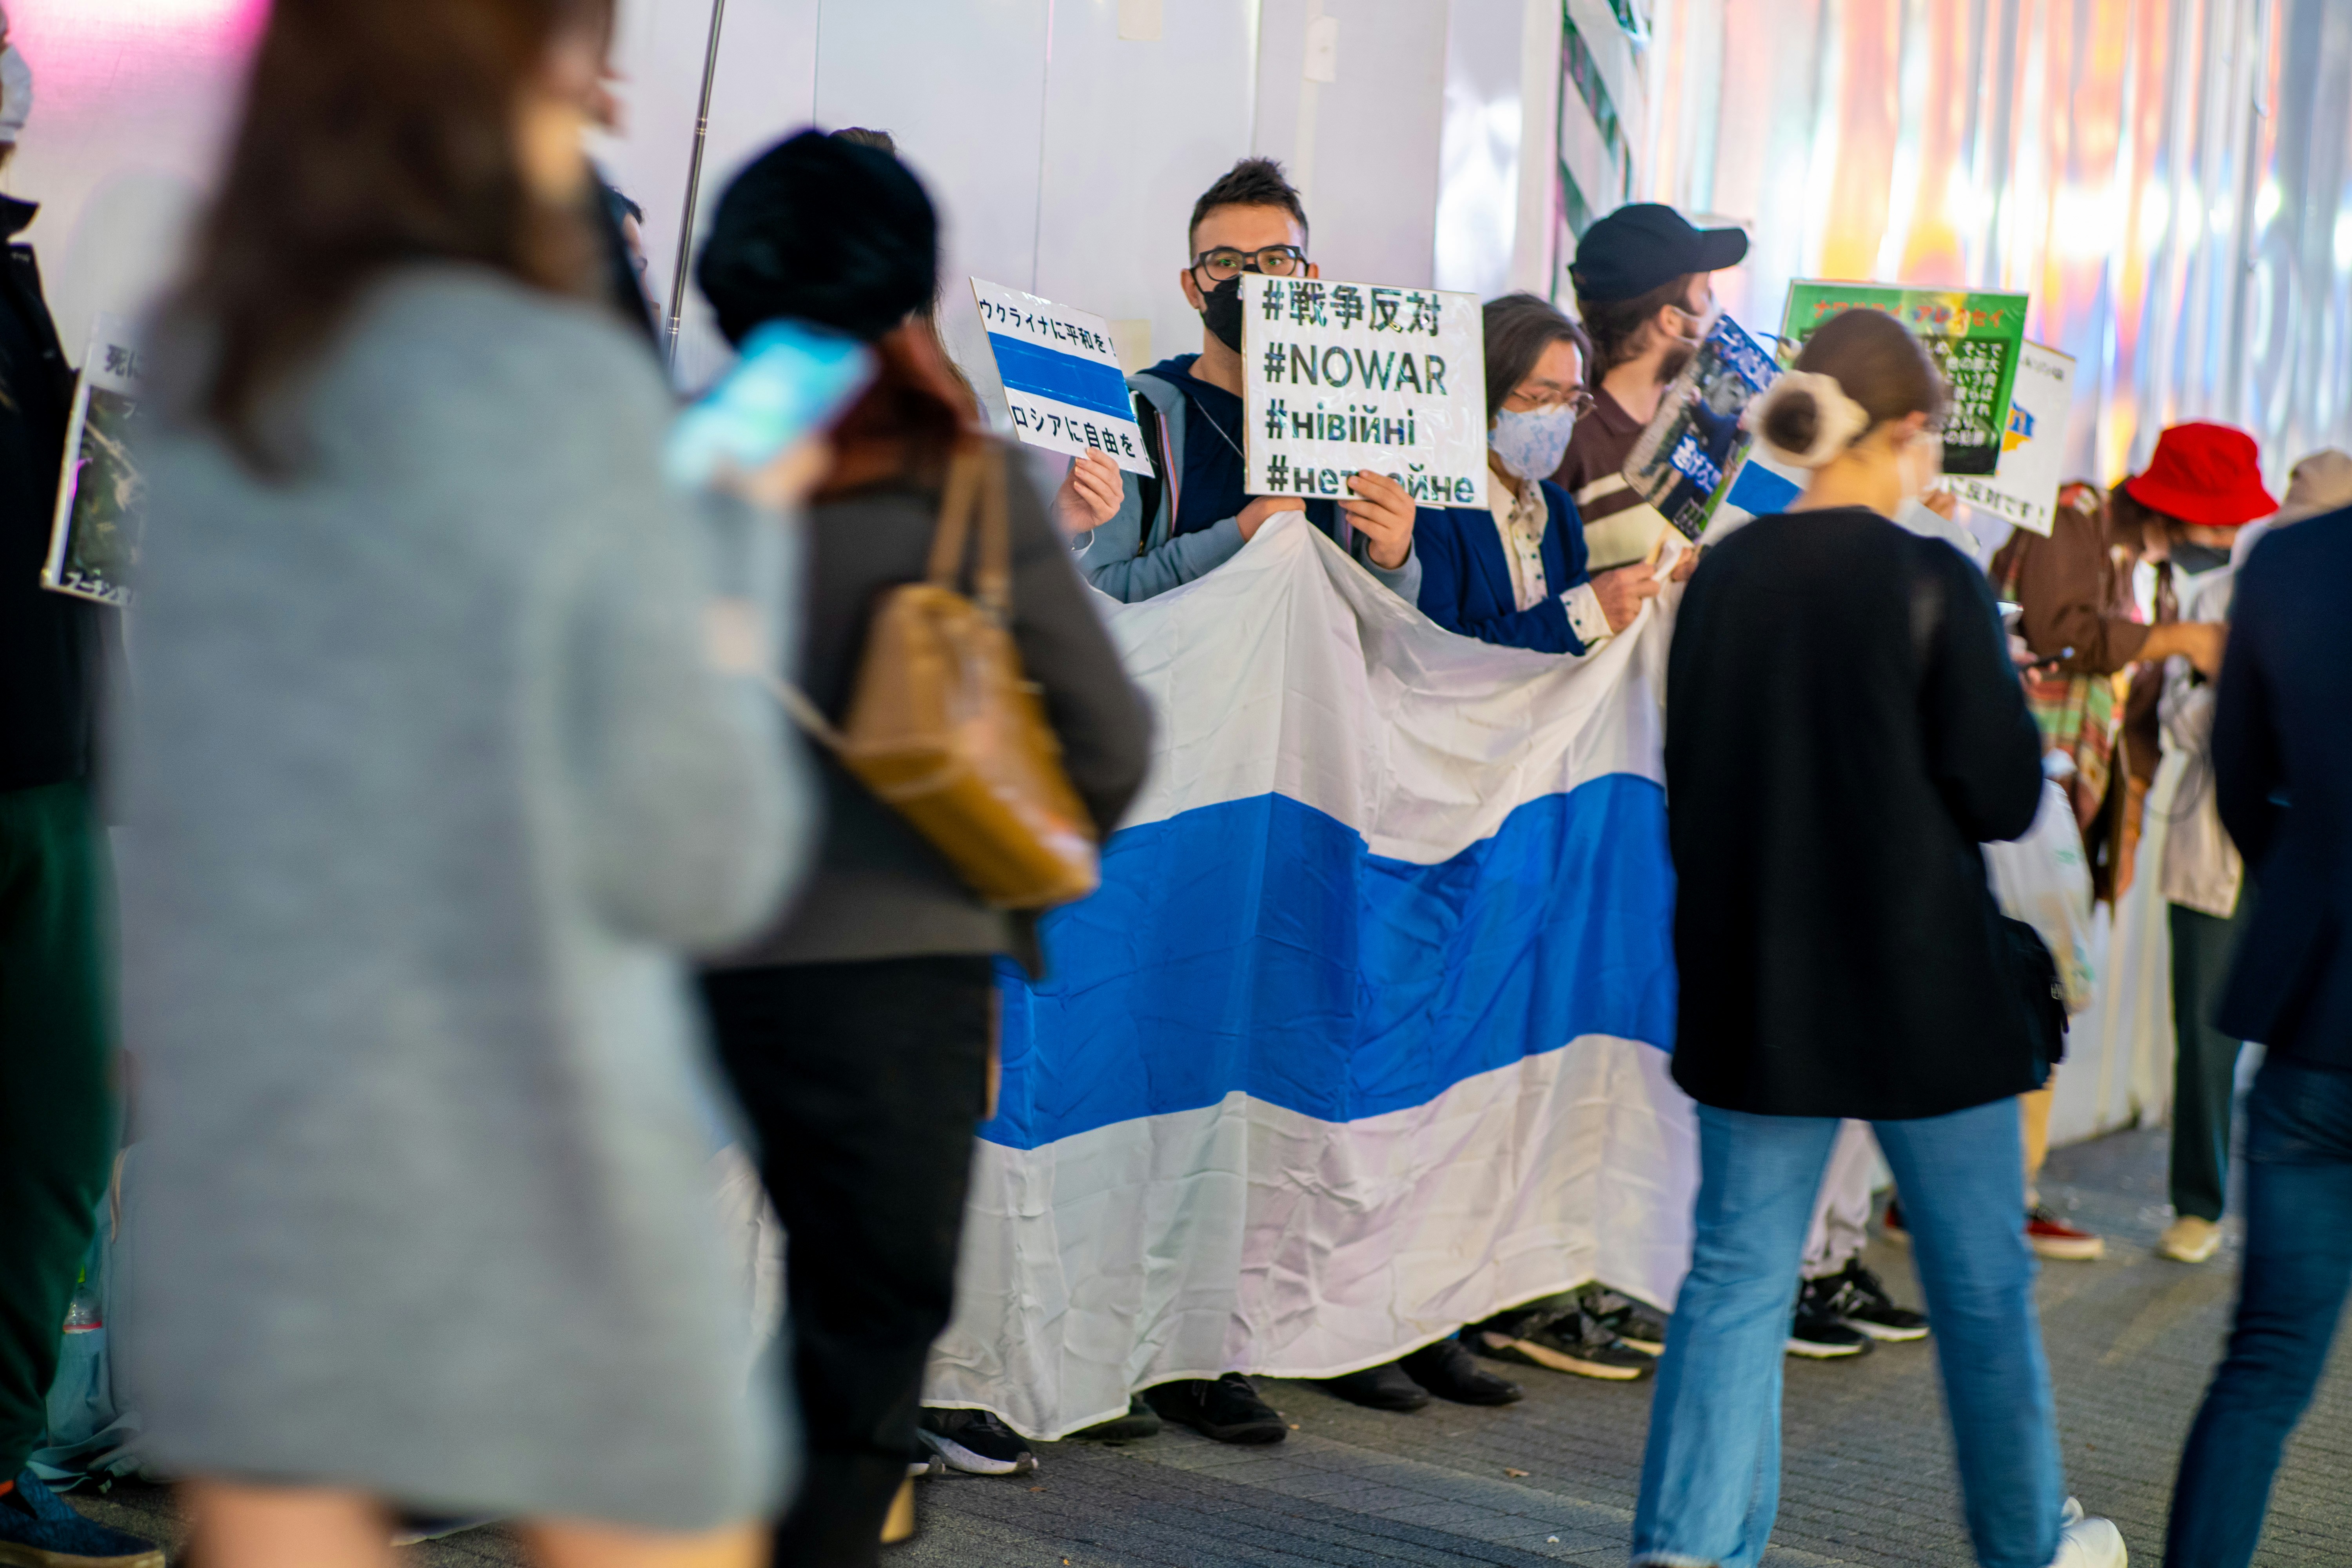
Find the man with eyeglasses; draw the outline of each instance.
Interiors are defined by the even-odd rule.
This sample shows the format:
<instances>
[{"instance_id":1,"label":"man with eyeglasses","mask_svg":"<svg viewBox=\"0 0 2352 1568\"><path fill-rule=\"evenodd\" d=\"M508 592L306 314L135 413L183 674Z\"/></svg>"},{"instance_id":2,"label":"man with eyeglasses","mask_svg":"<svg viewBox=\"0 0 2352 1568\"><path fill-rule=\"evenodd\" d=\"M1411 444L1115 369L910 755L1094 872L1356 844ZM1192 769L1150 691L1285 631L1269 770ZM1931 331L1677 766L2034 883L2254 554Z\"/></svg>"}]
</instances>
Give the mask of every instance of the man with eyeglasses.
<instances>
[{"instance_id":1,"label":"man with eyeglasses","mask_svg":"<svg viewBox=\"0 0 2352 1568\"><path fill-rule=\"evenodd\" d=\"M1401 484L1368 468L1351 476L1352 495L1336 501L1288 496L1250 496L1246 490L1241 286L1242 273L1315 277L1319 269L1307 258L1307 224L1297 194L1270 158L1240 161L1198 198L1189 229L1190 263L1179 278L1187 300L1203 318L1201 352L1174 356L1129 378L1156 471L1153 476L1118 475L1103 460L1075 465L1055 502L1058 513L1083 531L1077 546L1080 565L1095 586L1127 603L1147 599L1205 574L1234 554L1274 514L1298 510L1402 598L1413 603L1421 573L1412 544L1416 509Z\"/></svg>"}]
</instances>

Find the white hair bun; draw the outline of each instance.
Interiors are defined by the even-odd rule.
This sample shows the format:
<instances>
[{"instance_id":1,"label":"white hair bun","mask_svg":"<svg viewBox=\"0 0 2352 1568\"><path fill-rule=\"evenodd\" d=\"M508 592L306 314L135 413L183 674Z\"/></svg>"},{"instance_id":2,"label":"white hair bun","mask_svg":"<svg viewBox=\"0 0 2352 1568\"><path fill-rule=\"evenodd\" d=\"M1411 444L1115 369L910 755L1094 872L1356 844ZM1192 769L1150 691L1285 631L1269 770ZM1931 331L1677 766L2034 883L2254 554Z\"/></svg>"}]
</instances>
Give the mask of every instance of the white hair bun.
<instances>
[{"instance_id":1,"label":"white hair bun","mask_svg":"<svg viewBox=\"0 0 2352 1568\"><path fill-rule=\"evenodd\" d=\"M1825 467L1874 423L1864 408L1847 395L1841 383L1828 374L1788 369L1745 411L1745 422L1769 457L1781 465L1810 470Z\"/></svg>"}]
</instances>

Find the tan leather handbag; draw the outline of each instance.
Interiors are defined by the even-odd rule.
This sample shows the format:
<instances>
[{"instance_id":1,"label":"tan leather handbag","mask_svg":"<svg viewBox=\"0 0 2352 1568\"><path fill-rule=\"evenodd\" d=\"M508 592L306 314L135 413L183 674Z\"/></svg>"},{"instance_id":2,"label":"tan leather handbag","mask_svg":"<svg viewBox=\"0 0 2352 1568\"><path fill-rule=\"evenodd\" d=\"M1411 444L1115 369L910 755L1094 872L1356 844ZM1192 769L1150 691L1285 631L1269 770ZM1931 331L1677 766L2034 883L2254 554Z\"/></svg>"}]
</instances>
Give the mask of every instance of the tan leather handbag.
<instances>
[{"instance_id":1,"label":"tan leather handbag","mask_svg":"<svg viewBox=\"0 0 2352 1568\"><path fill-rule=\"evenodd\" d=\"M877 605L844 722L837 730L796 688L780 691L796 721L824 742L856 777L900 814L951 863L971 889L997 909L1040 910L1084 898L1099 883L1099 851L1094 825L1063 770L1060 747L1034 684L1025 679L1008 626L1011 579L1006 482L1002 448L983 440L964 445L951 460L925 581L888 590ZM978 536L972 597L956 590L975 512Z\"/></svg>"}]
</instances>

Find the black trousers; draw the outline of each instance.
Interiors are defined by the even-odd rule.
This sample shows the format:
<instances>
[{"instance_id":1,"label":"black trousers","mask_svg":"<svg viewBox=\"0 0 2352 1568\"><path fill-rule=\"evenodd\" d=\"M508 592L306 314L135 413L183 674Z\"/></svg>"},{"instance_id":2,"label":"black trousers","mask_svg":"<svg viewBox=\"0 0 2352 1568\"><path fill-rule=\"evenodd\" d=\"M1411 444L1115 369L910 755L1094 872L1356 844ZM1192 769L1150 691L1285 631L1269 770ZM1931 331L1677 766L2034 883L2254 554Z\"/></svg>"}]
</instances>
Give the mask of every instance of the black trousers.
<instances>
[{"instance_id":1,"label":"black trousers","mask_svg":"<svg viewBox=\"0 0 2352 1568\"><path fill-rule=\"evenodd\" d=\"M41 1442L47 1425L47 1395L58 1368L64 1320L89 1246L116 1149L110 872L104 828L92 815L88 785L78 782L0 793L0 1480L12 1480Z\"/></svg>"},{"instance_id":2,"label":"black trousers","mask_svg":"<svg viewBox=\"0 0 2352 1568\"><path fill-rule=\"evenodd\" d=\"M2239 936L2250 919L2251 889L2245 890L2231 918L2222 920L2177 903L2168 905L2172 996L2177 1046L2168 1187L2177 1213L2218 1222L2223 1214L2236 1070L2242 1042L2221 1031L2212 1019L2226 983Z\"/></svg>"},{"instance_id":3,"label":"black trousers","mask_svg":"<svg viewBox=\"0 0 2352 1568\"><path fill-rule=\"evenodd\" d=\"M864 1568L877 1562L884 1518L919 1447L916 1433L924 1366L931 1343L948 1322L975 1127L983 1111L993 1002L992 962L986 955L941 955L716 972L702 981L722 1060L759 1140L762 1177L787 1233L786 1281L793 1340L788 1372L807 1434L807 1466L802 1491L776 1530L776 1568Z\"/></svg>"}]
</instances>

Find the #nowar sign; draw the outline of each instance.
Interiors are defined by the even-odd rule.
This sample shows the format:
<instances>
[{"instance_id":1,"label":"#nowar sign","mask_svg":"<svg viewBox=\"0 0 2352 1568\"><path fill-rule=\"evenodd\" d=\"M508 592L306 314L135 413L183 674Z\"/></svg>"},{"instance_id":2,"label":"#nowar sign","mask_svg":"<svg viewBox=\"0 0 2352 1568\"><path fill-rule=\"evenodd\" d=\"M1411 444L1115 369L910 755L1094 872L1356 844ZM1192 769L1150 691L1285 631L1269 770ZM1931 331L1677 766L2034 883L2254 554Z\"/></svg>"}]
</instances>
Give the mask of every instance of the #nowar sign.
<instances>
[{"instance_id":1,"label":"#nowar sign","mask_svg":"<svg viewBox=\"0 0 2352 1568\"><path fill-rule=\"evenodd\" d=\"M1346 496L1349 475L1367 468L1398 480L1418 505L1485 505L1486 443L1482 323L1478 300L1474 294L1245 273L1242 278L1247 489L1252 495Z\"/></svg>"}]
</instances>

